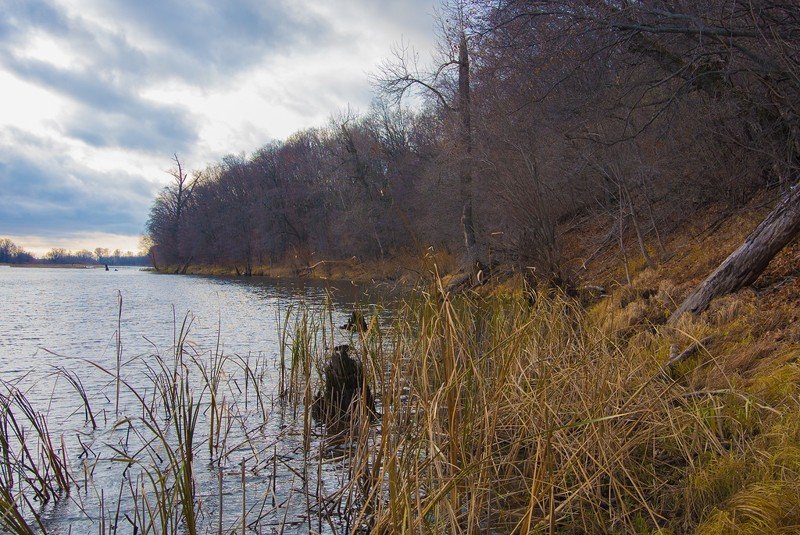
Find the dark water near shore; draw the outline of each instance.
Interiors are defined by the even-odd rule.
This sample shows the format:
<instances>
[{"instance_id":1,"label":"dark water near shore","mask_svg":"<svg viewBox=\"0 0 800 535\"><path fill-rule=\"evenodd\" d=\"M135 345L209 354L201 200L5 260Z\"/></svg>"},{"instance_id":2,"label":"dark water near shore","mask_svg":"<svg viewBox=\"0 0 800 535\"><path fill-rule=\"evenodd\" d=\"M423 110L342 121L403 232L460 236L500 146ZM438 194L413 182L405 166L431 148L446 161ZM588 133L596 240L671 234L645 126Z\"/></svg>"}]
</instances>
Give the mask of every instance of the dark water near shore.
<instances>
[{"instance_id":1,"label":"dark water near shore","mask_svg":"<svg viewBox=\"0 0 800 535\"><path fill-rule=\"evenodd\" d=\"M289 309L301 305L321 311L330 298L333 324L343 323L355 303L366 304L385 296L368 294L351 284L255 279L231 279L153 274L130 267L108 272L100 269L31 269L0 267L0 380L24 391L35 408L47 416L53 436L64 436L73 473L81 476L82 490L56 504L51 503L41 511L50 533L98 533L100 496L112 512L123 484L122 475L105 446L130 447L130 429L124 439L121 425L114 426L114 379L100 369L114 370L117 359L116 333L119 321L123 354L121 377L133 387L147 388L145 374L154 354L168 355L185 318L189 318L188 344L200 358L211 357L218 342L222 354L239 356L261 371L268 414L254 410L256 402L236 381L227 387L230 406L239 405L230 424L230 442L249 436L247 429L258 427L260 439L244 448L232 448L220 463L223 474L222 492L233 511L241 510L241 480L237 466L244 460L247 464L248 507L261 509L250 513L246 520L259 519L249 532L270 533L286 518L286 532L337 531L335 522L310 522L308 488L314 486L334 492L347 471L341 462L320 463L312 480L297 481L301 463L309 462L296 422L276 408L280 328ZM216 533L219 468L209 466L207 458L194 469L205 527L201 532ZM79 397L58 372L60 366L78 374L92 403L100 425L96 431L88 427ZM133 395L122 388L121 411L132 420L141 409ZM351 334L335 329L326 345L347 342ZM132 523L120 519L117 533L133 533ZM237 521L237 512L224 514L225 531ZM86 444L91 452L92 467L87 467ZM121 498L121 512L131 505ZM119 319L119 295L122 301L122 315ZM264 496L270 492L276 495L267 500ZM265 503L275 509L265 512Z\"/></svg>"}]
</instances>

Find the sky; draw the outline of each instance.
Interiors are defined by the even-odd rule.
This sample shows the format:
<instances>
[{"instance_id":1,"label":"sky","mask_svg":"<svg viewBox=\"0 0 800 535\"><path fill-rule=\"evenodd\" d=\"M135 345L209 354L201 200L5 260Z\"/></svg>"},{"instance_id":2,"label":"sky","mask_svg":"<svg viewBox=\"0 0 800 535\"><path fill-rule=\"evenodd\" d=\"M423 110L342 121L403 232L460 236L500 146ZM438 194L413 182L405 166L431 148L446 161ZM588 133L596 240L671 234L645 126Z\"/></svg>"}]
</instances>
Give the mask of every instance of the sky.
<instances>
[{"instance_id":1,"label":"sky","mask_svg":"<svg viewBox=\"0 0 800 535\"><path fill-rule=\"evenodd\" d=\"M7 237L38 255L55 246L71 249L105 247L136 251L155 193L168 182L172 156L177 153L186 168L199 169L227 154L248 154L272 139L283 139L299 129L324 125L331 115L347 107L365 112L374 96L370 77L399 41L412 44L424 62L433 49L436 0L0 0L0 237Z\"/></svg>"}]
</instances>

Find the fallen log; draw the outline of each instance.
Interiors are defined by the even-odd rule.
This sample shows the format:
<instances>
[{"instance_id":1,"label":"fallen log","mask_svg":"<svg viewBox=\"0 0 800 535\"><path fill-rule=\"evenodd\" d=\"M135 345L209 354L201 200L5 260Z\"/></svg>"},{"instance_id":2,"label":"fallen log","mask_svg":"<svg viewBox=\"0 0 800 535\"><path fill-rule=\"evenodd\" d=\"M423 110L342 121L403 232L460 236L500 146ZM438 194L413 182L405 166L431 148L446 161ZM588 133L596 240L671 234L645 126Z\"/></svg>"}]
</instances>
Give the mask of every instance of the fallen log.
<instances>
[{"instance_id":1,"label":"fallen log","mask_svg":"<svg viewBox=\"0 0 800 535\"><path fill-rule=\"evenodd\" d=\"M790 189L761 223L748 236L742 245L722 262L705 280L696 287L672 315L669 319L668 324L675 324L685 312L696 314L705 310L714 298L736 291L753 283L764 270L775 255L800 234L800 184Z\"/></svg>"},{"instance_id":2,"label":"fallen log","mask_svg":"<svg viewBox=\"0 0 800 535\"><path fill-rule=\"evenodd\" d=\"M713 338L712 336L708 336L691 344L685 349L679 353L677 352L677 348L673 346L673 351L671 351L670 357L666 364L663 367L664 370L668 370L685 361L697 353L699 349L704 348Z\"/></svg>"}]
</instances>

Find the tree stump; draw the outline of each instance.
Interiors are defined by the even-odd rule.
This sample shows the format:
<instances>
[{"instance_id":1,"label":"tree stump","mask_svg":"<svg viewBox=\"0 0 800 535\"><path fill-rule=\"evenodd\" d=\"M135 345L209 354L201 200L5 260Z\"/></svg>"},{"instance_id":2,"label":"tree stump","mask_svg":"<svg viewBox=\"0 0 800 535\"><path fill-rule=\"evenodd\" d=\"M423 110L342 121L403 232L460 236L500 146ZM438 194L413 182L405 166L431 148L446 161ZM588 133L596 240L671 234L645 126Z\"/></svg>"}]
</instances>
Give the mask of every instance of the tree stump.
<instances>
[{"instance_id":1,"label":"tree stump","mask_svg":"<svg viewBox=\"0 0 800 535\"><path fill-rule=\"evenodd\" d=\"M371 419L379 416L376 410L373 396L364 375L362 365L349 355L350 345L340 345L335 347L332 356L326 364L324 370L324 383L321 391L317 391L312 409L312 415L314 419L325 424L330 427L340 427L349 421L353 409L362 397Z\"/></svg>"}]
</instances>

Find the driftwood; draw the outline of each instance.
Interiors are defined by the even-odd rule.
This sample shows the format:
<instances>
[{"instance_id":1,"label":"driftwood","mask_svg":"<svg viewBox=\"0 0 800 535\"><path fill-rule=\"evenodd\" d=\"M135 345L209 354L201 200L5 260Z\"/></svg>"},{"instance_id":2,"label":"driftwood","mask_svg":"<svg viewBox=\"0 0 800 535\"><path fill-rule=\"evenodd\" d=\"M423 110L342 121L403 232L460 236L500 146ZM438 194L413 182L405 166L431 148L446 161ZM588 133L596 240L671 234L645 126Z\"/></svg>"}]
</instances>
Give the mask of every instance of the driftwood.
<instances>
[{"instance_id":1,"label":"driftwood","mask_svg":"<svg viewBox=\"0 0 800 535\"><path fill-rule=\"evenodd\" d=\"M778 203L777 205L748 237L742 245L722 262L703 282L694 289L669 319L669 324L674 324L686 312L695 314L704 311L714 298L736 291L753 283L764 270L772 259L776 255L800 233L800 184L792 188Z\"/></svg>"},{"instance_id":2,"label":"driftwood","mask_svg":"<svg viewBox=\"0 0 800 535\"><path fill-rule=\"evenodd\" d=\"M324 423L330 427L340 427L348 422L353 408L358 400L362 398L371 418L375 418L379 416L376 410L373 396L364 375L362 365L349 355L350 345L340 345L335 347L332 356L326 364L324 370L324 380L323 389L316 394L312 408L312 416L318 421Z\"/></svg>"},{"instance_id":3,"label":"driftwood","mask_svg":"<svg viewBox=\"0 0 800 535\"><path fill-rule=\"evenodd\" d=\"M463 270L453 275L444 289L447 293L459 293L473 289L486 283L490 267L483 265L477 269L472 271L468 270Z\"/></svg>"},{"instance_id":4,"label":"driftwood","mask_svg":"<svg viewBox=\"0 0 800 535\"><path fill-rule=\"evenodd\" d=\"M592 293L602 297L608 295L605 287L597 285L588 285L581 288L582 291Z\"/></svg>"},{"instance_id":5,"label":"driftwood","mask_svg":"<svg viewBox=\"0 0 800 535\"><path fill-rule=\"evenodd\" d=\"M342 264L357 261L357 256L352 257L347 259L335 260L321 260L313 264L301 267L295 269L295 276L300 277L308 277L312 275L314 271L317 267L325 265L338 264Z\"/></svg>"},{"instance_id":6,"label":"driftwood","mask_svg":"<svg viewBox=\"0 0 800 535\"><path fill-rule=\"evenodd\" d=\"M457 293L468 288L471 282L471 273L467 272L462 272L453 276L446 286L446 291L449 292Z\"/></svg>"},{"instance_id":7,"label":"driftwood","mask_svg":"<svg viewBox=\"0 0 800 535\"><path fill-rule=\"evenodd\" d=\"M713 338L712 336L707 336L700 340L692 343L685 349L679 353L678 352L676 347L674 346L669 359L663 368L667 370L671 369L678 365L697 353L702 348L706 346Z\"/></svg>"}]
</instances>

